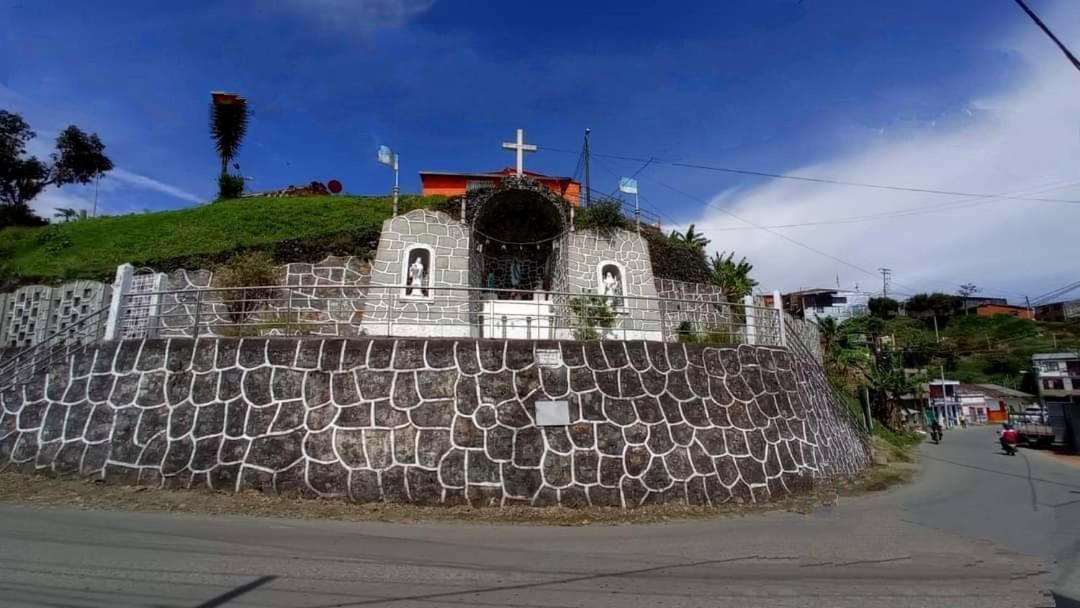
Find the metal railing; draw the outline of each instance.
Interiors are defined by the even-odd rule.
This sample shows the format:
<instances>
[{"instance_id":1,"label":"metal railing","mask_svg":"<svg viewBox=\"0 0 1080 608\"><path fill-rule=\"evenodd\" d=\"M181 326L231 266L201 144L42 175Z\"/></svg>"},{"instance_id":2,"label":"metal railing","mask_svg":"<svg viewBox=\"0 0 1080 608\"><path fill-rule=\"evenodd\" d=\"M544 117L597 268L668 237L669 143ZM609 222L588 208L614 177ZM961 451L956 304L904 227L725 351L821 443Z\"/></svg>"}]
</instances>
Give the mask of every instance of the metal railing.
<instances>
[{"instance_id":1,"label":"metal railing","mask_svg":"<svg viewBox=\"0 0 1080 608\"><path fill-rule=\"evenodd\" d=\"M8 387L20 380L27 378L56 364L67 361L70 357L88 346L96 345L104 338L109 309L105 307L80 318L60 331L50 335L38 343L23 349L0 361L0 389Z\"/></svg>"},{"instance_id":2,"label":"metal railing","mask_svg":"<svg viewBox=\"0 0 1080 608\"><path fill-rule=\"evenodd\" d=\"M413 287L398 285L355 287L316 286L301 288L277 286L175 290L139 294L141 299L123 301L121 308L131 315L155 316L147 331L159 336L324 336L473 337L478 338L676 340L736 344L780 344L781 330L776 309L741 304L640 296L604 296L586 293L552 292L467 287Z\"/></svg>"}]
</instances>

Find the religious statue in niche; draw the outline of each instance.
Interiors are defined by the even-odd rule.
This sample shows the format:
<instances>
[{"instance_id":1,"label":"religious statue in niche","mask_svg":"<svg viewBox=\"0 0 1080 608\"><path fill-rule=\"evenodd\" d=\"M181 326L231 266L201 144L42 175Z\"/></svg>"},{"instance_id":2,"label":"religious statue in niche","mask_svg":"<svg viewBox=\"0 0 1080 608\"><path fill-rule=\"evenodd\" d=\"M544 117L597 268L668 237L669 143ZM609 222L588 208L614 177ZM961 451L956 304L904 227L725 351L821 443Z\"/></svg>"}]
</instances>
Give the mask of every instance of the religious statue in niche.
<instances>
[{"instance_id":1,"label":"religious statue in niche","mask_svg":"<svg viewBox=\"0 0 1080 608\"><path fill-rule=\"evenodd\" d=\"M600 274L602 278L602 293L610 307L616 308L621 306L623 293L622 280L620 269L615 264L606 264L602 266Z\"/></svg>"},{"instance_id":2,"label":"religious statue in niche","mask_svg":"<svg viewBox=\"0 0 1080 608\"><path fill-rule=\"evenodd\" d=\"M418 297L429 297L429 271L431 263L429 250L425 248L416 248L409 251L407 262L405 296Z\"/></svg>"},{"instance_id":3,"label":"religious statue in niche","mask_svg":"<svg viewBox=\"0 0 1080 608\"><path fill-rule=\"evenodd\" d=\"M518 292L521 285L523 274L523 270L519 259L515 256L512 261L510 272L510 276L511 288L515 291L512 295L512 299L520 299L521 296Z\"/></svg>"}]
</instances>

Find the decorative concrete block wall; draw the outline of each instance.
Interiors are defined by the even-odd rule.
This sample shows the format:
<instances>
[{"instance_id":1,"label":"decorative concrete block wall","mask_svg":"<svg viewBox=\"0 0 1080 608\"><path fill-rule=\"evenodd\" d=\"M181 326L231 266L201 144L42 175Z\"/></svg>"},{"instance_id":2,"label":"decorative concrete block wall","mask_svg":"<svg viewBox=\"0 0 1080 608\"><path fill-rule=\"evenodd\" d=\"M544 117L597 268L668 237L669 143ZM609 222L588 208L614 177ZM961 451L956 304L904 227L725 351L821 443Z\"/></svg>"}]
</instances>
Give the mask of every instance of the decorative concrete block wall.
<instances>
[{"instance_id":1,"label":"decorative concrete block wall","mask_svg":"<svg viewBox=\"0 0 1080 608\"><path fill-rule=\"evenodd\" d=\"M0 393L0 465L169 487L249 488L364 501L387 500L431 504L609 505L631 507L651 502L704 504L775 499L806 490L812 478L857 473L869 464L867 446L841 403L831 402L820 368L779 348L741 346L737 349L645 342L564 342L377 339L172 339L109 343L87 350L30 382ZM570 425L537 427L535 405L542 400L566 400Z\"/></svg>"},{"instance_id":2,"label":"decorative concrete block wall","mask_svg":"<svg viewBox=\"0 0 1080 608\"><path fill-rule=\"evenodd\" d=\"M412 247L425 246L431 249L431 262L427 271L434 287L468 287L470 283L470 238L468 228L459 221L440 211L419 209L384 221L370 280L369 296L364 308L363 327L368 335L471 336L474 330L470 317L469 292L446 289L431 292L431 297L406 299L404 290L377 286L399 286L405 284L404 269L408 262L406 256Z\"/></svg>"},{"instance_id":3,"label":"decorative concrete block wall","mask_svg":"<svg viewBox=\"0 0 1080 608\"><path fill-rule=\"evenodd\" d=\"M366 262L355 256L330 256L317 263L288 263L280 266L281 289L274 291L261 310L246 321L250 333L268 335L296 334L326 336L358 336L370 271ZM196 290L214 286L213 273L206 269L190 271L181 269L168 274L167 291L192 292L167 294L162 297L159 335L163 337L181 336L194 337ZM235 335L236 328L229 327L233 322L222 299L222 292L205 292L199 300L199 336L215 336L228 331Z\"/></svg>"},{"instance_id":4,"label":"decorative concrete block wall","mask_svg":"<svg viewBox=\"0 0 1080 608\"><path fill-rule=\"evenodd\" d=\"M111 292L110 286L96 281L71 281L55 287L36 285L24 286L11 293L0 294L0 304L3 308L0 318L0 346L24 348L34 345L51 335L62 332L78 325L79 321L107 305Z\"/></svg>"},{"instance_id":5,"label":"decorative concrete block wall","mask_svg":"<svg viewBox=\"0 0 1080 608\"><path fill-rule=\"evenodd\" d=\"M596 272L602 262L615 262L623 269L622 283L623 294L629 297L623 302L629 318L620 321L616 331L612 332L613 337L645 338L655 340L663 339L659 303L655 300L657 294L646 240L638 234L623 230L614 230L609 237L594 230L583 230L566 235L565 240L568 291L575 293L581 292L597 294L604 291ZM654 299L648 300L633 299L635 296Z\"/></svg>"}]
</instances>

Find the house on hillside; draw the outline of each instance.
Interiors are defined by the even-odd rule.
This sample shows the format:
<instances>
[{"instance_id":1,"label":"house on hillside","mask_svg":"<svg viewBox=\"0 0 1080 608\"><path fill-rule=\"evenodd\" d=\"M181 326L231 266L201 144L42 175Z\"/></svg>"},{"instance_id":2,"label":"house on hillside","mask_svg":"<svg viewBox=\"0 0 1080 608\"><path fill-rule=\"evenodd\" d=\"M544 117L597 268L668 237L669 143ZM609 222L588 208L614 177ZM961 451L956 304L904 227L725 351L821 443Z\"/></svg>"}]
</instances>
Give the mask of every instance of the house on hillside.
<instances>
[{"instance_id":1,"label":"house on hillside","mask_svg":"<svg viewBox=\"0 0 1080 608\"><path fill-rule=\"evenodd\" d=\"M975 307L976 315L982 317L990 317L1000 315L1006 315L1028 320L1035 320L1035 314L1032 309L1022 306L993 303L984 303Z\"/></svg>"},{"instance_id":2,"label":"house on hillside","mask_svg":"<svg viewBox=\"0 0 1080 608\"><path fill-rule=\"evenodd\" d=\"M814 321L818 321L826 317L831 317L838 322L868 314L869 293L851 290L829 289L806 289L781 295L783 308L794 316ZM772 296L767 294L765 305L772 306Z\"/></svg>"},{"instance_id":3,"label":"house on hillside","mask_svg":"<svg viewBox=\"0 0 1080 608\"><path fill-rule=\"evenodd\" d=\"M974 296L968 296L963 298L960 306L962 310L969 311L974 310L983 305L996 305L1007 306L1009 301L1005 298Z\"/></svg>"},{"instance_id":4,"label":"house on hillside","mask_svg":"<svg viewBox=\"0 0 1080 608\"><path fill-rule=\"evenodd\" d=\"M474 190L497 187L508 177L517 175L515 168L506 168L499 171L490 172L467 173L432 171L419 171L422 188L422 195L427 196L441 195L450 197L461 195ZM556 177L525 170L522 173L563 198L575 206L581 206L581 184L570 177Z\"/></svg>"},{"instance_id":5,"label":"house on hillside","mask_svg":"<svg viewBox=\"0 0 1080 608\"><path fill-rule=\"evenodd\" d=\"M1073 299L1073 300L1058 302L1036 306L1035 309L1035 319L1042 321L1054 321L1059 322L1076 319L1080 319L1080 299Z\"/></svg>"}]
</instances>

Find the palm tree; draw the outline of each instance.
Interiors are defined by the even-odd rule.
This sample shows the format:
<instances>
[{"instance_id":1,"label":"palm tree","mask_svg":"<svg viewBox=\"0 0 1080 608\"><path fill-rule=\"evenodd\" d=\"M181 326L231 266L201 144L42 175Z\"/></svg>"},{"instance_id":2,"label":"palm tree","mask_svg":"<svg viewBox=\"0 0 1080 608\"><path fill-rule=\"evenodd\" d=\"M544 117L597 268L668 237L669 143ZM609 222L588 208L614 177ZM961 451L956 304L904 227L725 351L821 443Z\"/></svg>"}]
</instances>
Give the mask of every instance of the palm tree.
<instances>
[{"instance_id":1,"label":"palm tree","mask_svg":"<svg viewBox=\"0 0 1080 608\"><path fill-rule=\"evenodd\" d=\"M214 93L210 109L210 126L211 136L214 141L217 154L221 163L221 176L227 175L229 163L236 157L247 128L249 113L246 99L238 95L229 93Z\"/></svg>"},{"instance_id":2,"label":"palm tree","mask_svg":"<svg viewBox=\"0 0 1080 608\"><path fill-rule=\"evenodd\" d=\"M79 215L78 211L73 208L57 208L54 213L54 217L62 219L65 223L70 221L74 219L78 219Z\"/></svg>"},{"instance_id":3,"label":"palm tree","mask_svg":"<svg viewBox=\"0 0 1080 608\"><path fill-rule=\"evenodd\" d=\"M690 224L685 234L677 231L672 231L669 237L673 240L684 242L692 248L696 250L703 251L710 242L702 233L695 231L695 224Z\"/></svg>"},{"instance_id":4,"label":"palm tree","mask_svg":"<svg viewBox=\"0 0 1080 608\"><path fill-rule=\"evenodd\" d=\"M723 294L732 302L736 302L749 295L759 283L748 275L754 267L744 257L737 263L733 261L734 251L725 257L723 253L715 253L710 263L712 275L710 281L721 288ZM693 234L693 226L692 224L686 235L701 237Z\"/></svg>"}]
</instances>

